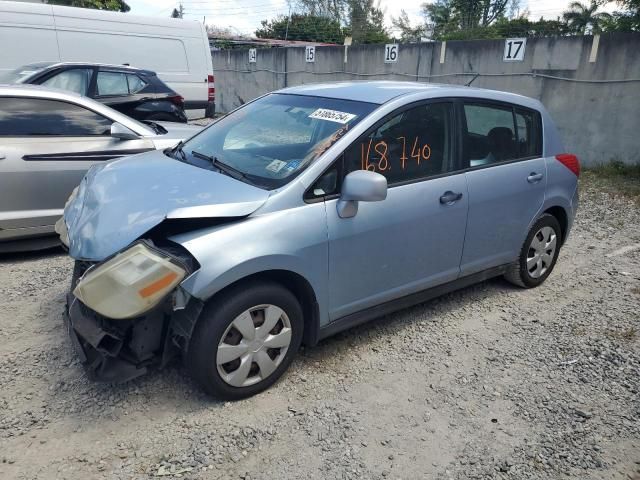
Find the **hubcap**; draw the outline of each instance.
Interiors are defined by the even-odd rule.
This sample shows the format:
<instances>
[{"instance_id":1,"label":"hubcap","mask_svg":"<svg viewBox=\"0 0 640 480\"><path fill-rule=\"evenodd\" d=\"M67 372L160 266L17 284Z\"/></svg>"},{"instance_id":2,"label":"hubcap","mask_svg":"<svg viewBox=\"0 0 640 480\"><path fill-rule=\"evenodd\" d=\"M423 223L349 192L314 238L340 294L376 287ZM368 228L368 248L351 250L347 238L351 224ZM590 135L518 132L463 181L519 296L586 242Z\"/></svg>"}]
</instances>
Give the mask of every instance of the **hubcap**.
<instances>
[{"instance_id":1,"label":"hubcap","mask_svg":"<svg viewBox=\"0 0 640 480\"><path fill-rule=\"evenodd\" d=\"M292 332L290 321L285 312L279 307L272 305L258 305L247 310L235 318L226 329L218 346L216 360L218 372L223 380L230 385L236 387L244 387L252 385L265 379L274 372L283 360L290 345Z\"/></svg>"},{"instance_id":2,"label":"hubcap","mask_svg":"<svg viewBox=\"0 0 640 480\"><path fill-rule=\"evenodd\" d=\"M538 278L545 274L552 264L556 248L557 242L556 234L553 228L546 226L540 229L534 236L529 247L527 257L527 270L531 278Z\"/></svg>"}]
</instances>

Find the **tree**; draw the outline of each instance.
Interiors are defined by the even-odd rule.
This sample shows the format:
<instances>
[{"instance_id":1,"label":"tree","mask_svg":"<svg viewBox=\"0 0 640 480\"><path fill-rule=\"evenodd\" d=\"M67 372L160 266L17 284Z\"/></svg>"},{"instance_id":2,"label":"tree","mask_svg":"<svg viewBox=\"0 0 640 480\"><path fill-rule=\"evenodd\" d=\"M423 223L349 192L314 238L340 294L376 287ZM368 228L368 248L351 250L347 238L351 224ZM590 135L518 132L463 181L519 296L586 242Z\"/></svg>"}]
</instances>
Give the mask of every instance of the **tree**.
<instances>
[{"instance_id":1,"label":"tree","mask_svg":"<svg viewBox=\"0 0 640 480\"><path fill-rule=\"evenodd\" d=\"M591 0L591 2L588 6L576 1L569 4L569 9L563 13L563 17L570 31L577 34L598 33L602 31L604 25L611 20L611 15L603 12L597 13L599 6L595 0Z\"/></svg>"},{"instance_id":2,"label":"tree","mask_svg":"<svg viewBox=\"0 0 640 480\"><path fill-rule=\"evenodd\" d=\"M129 5L123 0L50 0L46 3L52 4L84 8L89 8L103 10L108 10L124 12L128 12L130 9Z\"/></svg>"},{"instance_id":3,"label":"tree","mask_svg":"<svg viewBox=\"0 0 640 480\"><path fill-rule=\"evenodd\" d=\"M184 14L184 7L182 3L180 3L177 8L174 8L171 15L171 18L178 18L182 19Z\"/></svg>"},{"instance_id":4,"label":"tree","mask_svg":"<svg viewBox=\"0 0 640 480\"><path fill-rule=\"evenodd\" d=\"M422 5L423 13L427 20L426 25L427 30L430 31L433 39L441 39L447 36L452 31L458 29L458 25L454 18L455 17L452 2L451 0L436 0L436 3L425 3Z\"/></svg>"},{"instance_id":5,"label":"tree","mask_svg":"<svg viewBox=\"0 0 640 480\"><path fill-rule=\"evenodd\" d=\"M265 38L276 38L283 39L300 40L336 43L343 43L345 35L352 36L354 43L380 43L389 41L389 35L384 25L384 13L373 0L295 0L294 7L300 10L292 15L289 22L287 16L282 15L271 20L265 20L261 22L262 28L255 31L257 36Z\"/></svg>"},{"instance_id":6,"label":"tree","mask_svg":"<svg viewBox=\"0 0 640 480\"><path fill-rule=\"evenodd\" d=\"M427 31L426 24L420 24L414 27L411 22L405 10L401 10L401 15L397 18L392 18L392 23L396 29L400 30L400 37L401 41L413 43L420 42L422 37L426 36Z\"/></svg>"},{"instance_id":7,"label":"tree","mask_svg":"<svg viewBox=\"0 0 640 480\"><path fill-rule=\"evenodd\" d=\"M281 15L271 20L263 20L261 23L262 27L255 32L257 37L263 38L282 39L328 43L337 43L341 44L344 42L345 32L338 21L324 16L318 16L306 14L292 14L290 18L285 15Z\"/></svg>"},{"instance_id":8,"label":"tree","mask_svg":"<svg viewBox=\"0 0 640 480\"><path fill-rule=\"evenodd\" d=\"M634 31L640 31L640 0L620 0L617 2L624 10L614 12L609 20L604 20L604 29L607 31L621 31L625 32Z\"/></svg>"},{"instance_id":9,"label":"tree","mask_svg":"<svg viewBox=\"0 0 640 480\"><path fill-rule=\"evenodd\" d=\"M339 21L343 18L346 10L346 0L294 0L293 5L295 7L295 11L318 17L327 17L334 20Z\"/></svg>"},{"instance_id":10,"label":"tree","mask_svg":"<svg viewBox=\"0 0 640 480\"><path fill-rule=\"evenodd\" d=\"M349 17L349 22L348 29L352 37L354 43L384 43L390 41L389 35L384 25L384 12L379 8L379 1L374 5L374 0L347 0Z\"/></svg>"}]
</instances>

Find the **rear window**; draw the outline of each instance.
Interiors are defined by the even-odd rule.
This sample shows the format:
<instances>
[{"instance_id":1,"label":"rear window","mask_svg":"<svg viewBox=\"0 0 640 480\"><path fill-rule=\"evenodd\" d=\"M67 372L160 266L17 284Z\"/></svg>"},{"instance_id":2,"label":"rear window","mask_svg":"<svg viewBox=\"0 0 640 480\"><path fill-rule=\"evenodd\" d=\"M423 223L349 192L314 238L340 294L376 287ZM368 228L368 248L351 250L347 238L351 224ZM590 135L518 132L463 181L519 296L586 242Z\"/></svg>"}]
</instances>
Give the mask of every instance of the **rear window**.
<instances>
[{"instance_id":1,"label":"rear window","mask_svg":"<svg viewBox=\"0 0 640 480\"><path fill-rule=\"evenodd\" d=\"M542 131L540 114L535 111L515 106L475 103L465 103L464 108L466 127L464 140L466 161L470 167L474 167L520 159L542 156Z\"/></svg>"}]
</instances>

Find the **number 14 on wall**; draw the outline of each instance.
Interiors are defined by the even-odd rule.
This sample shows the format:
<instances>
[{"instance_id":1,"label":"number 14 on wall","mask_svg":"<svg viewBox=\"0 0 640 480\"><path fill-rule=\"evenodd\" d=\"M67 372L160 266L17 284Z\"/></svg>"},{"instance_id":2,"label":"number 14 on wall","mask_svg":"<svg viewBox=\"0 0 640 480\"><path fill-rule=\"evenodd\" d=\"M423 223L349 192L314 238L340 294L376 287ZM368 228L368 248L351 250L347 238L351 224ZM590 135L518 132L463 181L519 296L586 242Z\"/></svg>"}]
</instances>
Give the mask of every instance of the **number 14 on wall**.
<instances>
[{"instance_id":1,"label":"number 14 on wall","mask_svg":"<svg viewBox=\"0 0 640 480\"><path fill-rule=\"evenodd\" d=\"M511 38L505 40L505 45L503 57L503 61L523 61L524 59L526 43L526 38Z\"/></svg>"}]
</instances>

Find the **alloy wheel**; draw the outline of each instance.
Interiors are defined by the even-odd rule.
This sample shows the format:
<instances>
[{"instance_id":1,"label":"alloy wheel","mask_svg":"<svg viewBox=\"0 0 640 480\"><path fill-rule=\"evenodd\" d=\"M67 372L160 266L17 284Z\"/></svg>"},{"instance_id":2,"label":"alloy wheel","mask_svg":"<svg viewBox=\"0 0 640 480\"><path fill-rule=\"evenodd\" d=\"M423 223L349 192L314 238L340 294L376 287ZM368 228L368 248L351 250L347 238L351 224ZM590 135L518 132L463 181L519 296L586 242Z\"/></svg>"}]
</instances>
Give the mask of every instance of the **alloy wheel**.
<instances>
[{"instance_id":1,"label":"alloy wheel","mask_svg":"<svg viewBox=\"0 0 640 480\"><path fill-rule=\"evenodd\" d=\"M527 265L527 270L531 278L537 279L544 275L552 265L557 245L557 236L555 230L548 226L544 226L534 235L528 250L526 265Z\"/></svg>"},{"instance_id":2,"label":"alloy wheel","mask_svg":"<svg viewBox=\"0 0 640 480\"><path fill-rule=\"evenodd\" d=\"M244 387L253 385L265 379L273 373L284 359L292 339L292 332L290 320L282 309L274 305L267 304L253 307L238 315L229 325L223 334L217 350L216 361L218 372L223 380L228 384L235 387Z\"/></svg>"}]
</instances>

